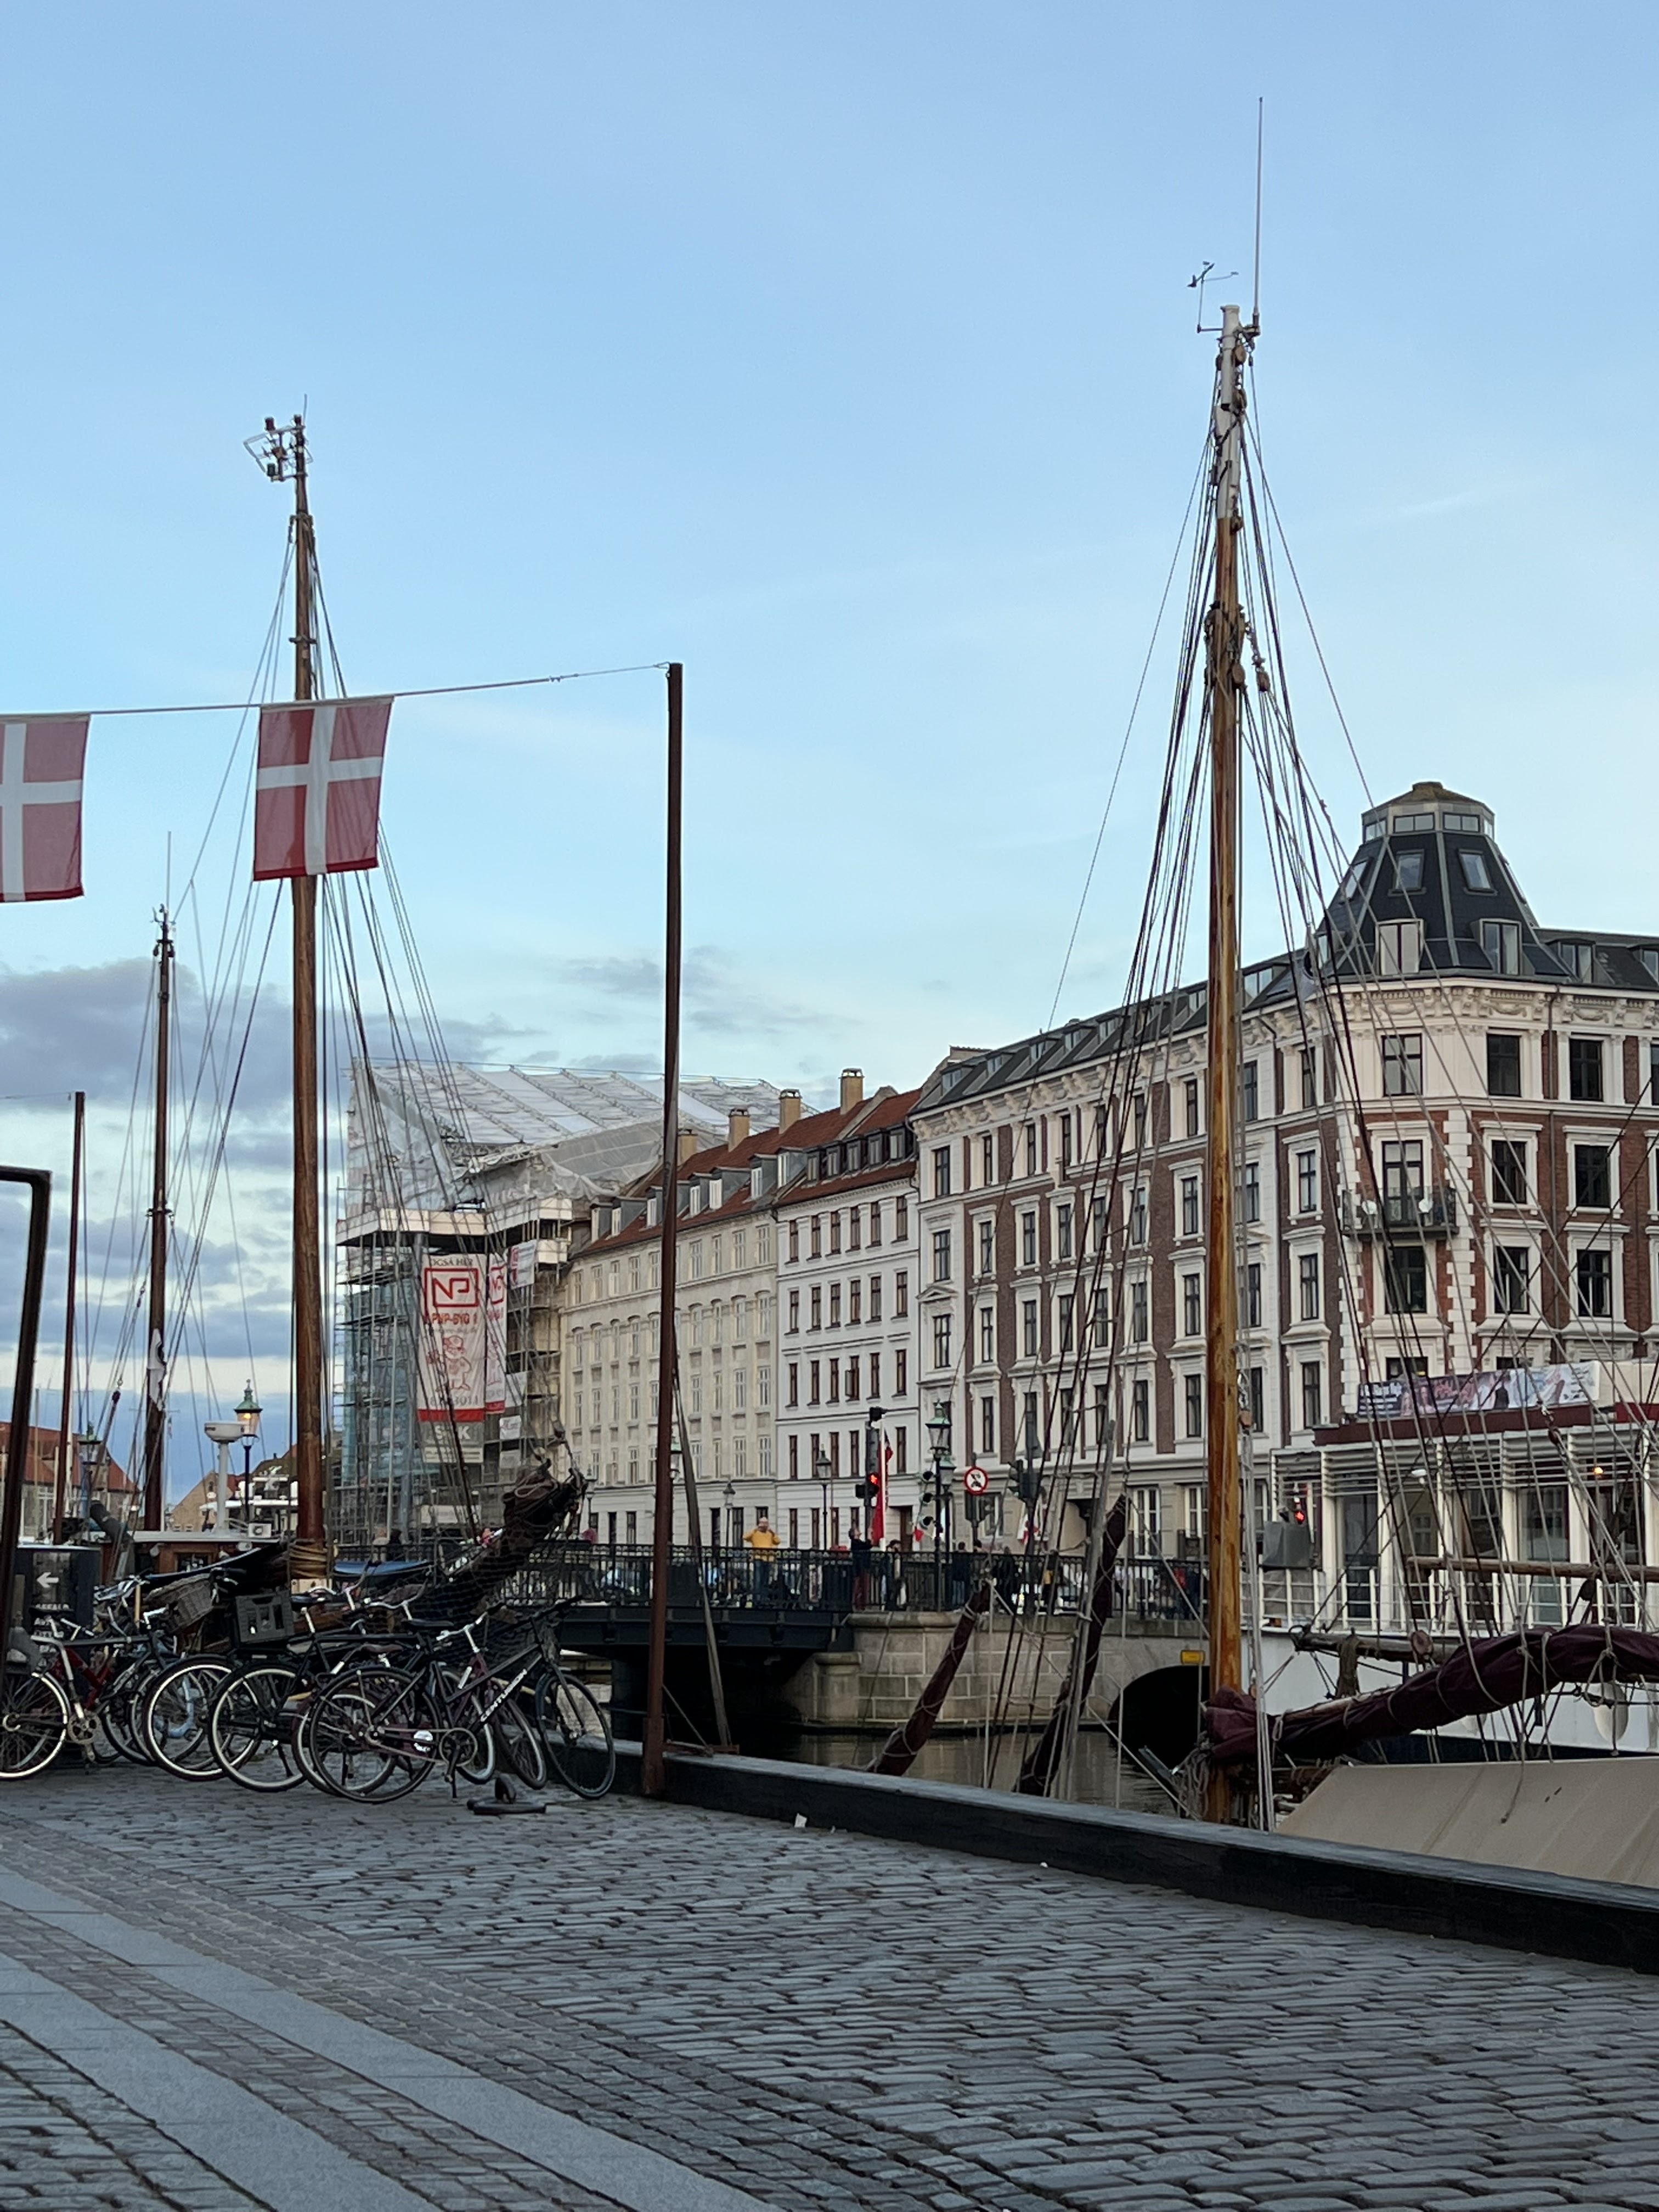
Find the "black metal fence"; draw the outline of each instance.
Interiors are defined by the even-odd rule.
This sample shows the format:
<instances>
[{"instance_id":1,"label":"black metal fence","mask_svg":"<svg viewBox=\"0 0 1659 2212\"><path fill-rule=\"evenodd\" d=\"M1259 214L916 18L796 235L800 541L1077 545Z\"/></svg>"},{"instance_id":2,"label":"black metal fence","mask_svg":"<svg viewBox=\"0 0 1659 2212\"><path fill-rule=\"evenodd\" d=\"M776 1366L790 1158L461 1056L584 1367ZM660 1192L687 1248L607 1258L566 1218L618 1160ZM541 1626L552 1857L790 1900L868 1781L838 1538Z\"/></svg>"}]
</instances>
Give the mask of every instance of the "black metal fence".
<instances>
[{"instance_id":1,"label":"black metal fence","mask_svg":"<svg viewBox=\"0 0 1659 2212\"><path fill-rule=\"evenodd\" d=\"M964 1605L979 1581L989 1576L1000 1604L1021 1614L1074 1613L1084 1601L1085 1562L1080 1556L1000 1552L878 1551L865 1560L846 1551L692 1549L676 1546L670 1557L670 1603L675 1607L699 1605L699 1577L714 1609L758 1608L826 1613L837 1617L860 1611L956 1611ZM576 1540L544 1555L512 1584L514 1593L530 1601L634 1608L650 1604L653 1557L649 1547L611 1547ZM1203 1565L1156 1558L1120 1562L1114 1574L1112 1616L1200 1628L1204 1617Z\"/></svg>"}]
</instances>

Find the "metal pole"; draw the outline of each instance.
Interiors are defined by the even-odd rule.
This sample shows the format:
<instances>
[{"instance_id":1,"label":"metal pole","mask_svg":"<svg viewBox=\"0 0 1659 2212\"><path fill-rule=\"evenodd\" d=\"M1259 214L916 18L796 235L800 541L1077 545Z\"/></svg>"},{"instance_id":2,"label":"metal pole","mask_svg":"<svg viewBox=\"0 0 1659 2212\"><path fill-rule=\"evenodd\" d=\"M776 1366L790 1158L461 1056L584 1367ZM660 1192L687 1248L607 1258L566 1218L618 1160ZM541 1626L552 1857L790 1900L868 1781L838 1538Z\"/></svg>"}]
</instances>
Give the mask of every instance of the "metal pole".
<instances>
[{"instance_id":1,"label":"metal pole","mask_svg":"<svg viewBox=\"0 0 1659 2212\"><path fill-rule=\"evenodd\" d=\"M652 1583L646 1712L642 1741L641 1789L646 1796L661 1796L666 1791L665 1690L673 1498L672 1447L676 1398L676 1282L678 1204L683 762L683 666L675 662L668 666L663 1156L658 1420L655 1450Z\"/></svg>"},{"instance_id":2,"label":"metal pole","mask_svg":"<svg viewBox=\"0 0 1659 2212\"><path fill-rule=\"evenodd\" d=\"M293 1439L297 1514L290 1568L295 1581L321 1578L327 1568L323 1449L323 1365L320 1240L318 1044L317 878L302 874L291 879L292 915L293 1285L295 1319L295 1389ZM309 507L304 423L298 416L294 422L295 621L294 698L305 702L315 696L313 580L315 558L314 528Z\"/></svg>"},{"instance_id":3,"label":"metal pole","mask_svg":"<svg viewBox=\"0 0 1659 2212\"><path fill-rule=\"evenodd\" d=\"M676 1376L676 1414L693 1564L700 1596L711 1692L719 1747L725 1750L736 1748L730 1732L715 1626L708 1583L701 1528L701 1507L690 1436Z\"/></svg>"},{"instance_id":4,"label":"metal pole","mask_svg":"<svg viewBox=\"0 0 1659 2212\"><path fill-rule=\"evenodd\" d=\"M150 1232L143 1489L144 1526L153 1531L161 1528L165 1505L167 1259L167 1161L173 945L166 908L161 909L157 1000L154 1149Z\"/></svg>"},{"instance_id":5,"label":"metal pole","mask_svg":"<svg viewBox=\"0 0 1659 2212\"><path fill-rule=\"evenodd\" d=\"M1208 1504L1209 1680L1211 1690L1242 1687L1240 1420L1237 1345L1237 1263L1235 1212L1235 1127L1238 1060L1237 826L1239 808L1238 718L1241 635L1237 567L1241 514L1243 390L1241 374L1249 347L1237 307L1224 307L1215 414L1215 594L1208 621L1207 671L1210 719L1211 863L1207 1010L1208 1074L1206 1420ZM1212 1820L1229 1817L1231 1785L1218 1771L1210 1784L1206 1811Z\"/></svg>"},{"instance_id":6,"label":"metal pole","mask_svg":"<svg viewBox=\"0 0 1659 2212\"><path fill-rule=\"evenodd\" d=\"M0 1671L9 1651L15 1613L16 1559L24 1489L28 1470L29 1425L40 1317L44 1294L51 1185L51 1175L46 1170L0 1167L0 1182L27 1185L30 1193L30 1211L21 1316L19 1328L3 1489L0 1495Z\"/></svg>"},{"instance_id":7,"label":"metal pole","mask_svg":"<svg viewBox=\"0 0 1659 2212\"><path fill-rule=\"evenodd\" d=\"M65 1334L58 1462L52 1526L54 1540L61 1542L65 1516L68 1464L72 1433L71 1414L78 1253L79 1194L82 1175L86 1093L77 1091L74 1095L73 1138L66 1279Z\"/></svg>"}]
</instances>

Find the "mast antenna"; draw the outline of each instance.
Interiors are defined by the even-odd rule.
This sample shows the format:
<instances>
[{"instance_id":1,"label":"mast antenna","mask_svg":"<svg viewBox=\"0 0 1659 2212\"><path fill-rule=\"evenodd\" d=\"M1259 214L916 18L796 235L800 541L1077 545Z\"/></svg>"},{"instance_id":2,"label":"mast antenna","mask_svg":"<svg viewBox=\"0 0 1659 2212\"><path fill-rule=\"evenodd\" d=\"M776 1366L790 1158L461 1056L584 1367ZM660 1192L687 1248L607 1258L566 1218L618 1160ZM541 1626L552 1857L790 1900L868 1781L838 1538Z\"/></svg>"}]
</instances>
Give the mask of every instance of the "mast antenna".
<instances>
[{"instance_id":1,"label":"mast antenna","mask_svg":"<svg viewBox=\"0 0 1659 2212\"><path fill-rule=\"evenodd\" d=\"M1254 234L1253 301L1250 331L1252 337L1259 333L1261 322L1260 312L1261 227L1263 162L1264 99L1259 95Z\"/></svg>"}]
</instances>

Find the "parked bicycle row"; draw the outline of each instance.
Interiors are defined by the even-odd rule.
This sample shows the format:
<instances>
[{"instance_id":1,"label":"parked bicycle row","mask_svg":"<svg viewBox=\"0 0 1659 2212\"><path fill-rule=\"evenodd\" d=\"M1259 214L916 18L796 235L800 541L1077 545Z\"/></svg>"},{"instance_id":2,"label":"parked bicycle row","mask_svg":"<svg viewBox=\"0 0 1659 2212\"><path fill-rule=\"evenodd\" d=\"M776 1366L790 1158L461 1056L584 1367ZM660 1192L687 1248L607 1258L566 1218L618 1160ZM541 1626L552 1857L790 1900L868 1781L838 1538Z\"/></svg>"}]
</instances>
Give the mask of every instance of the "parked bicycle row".
<instances>
[{"instance_id":1,"label":"parked bicycle row","mask_svg":"<svg viewBox=\"0 0 1659 2212\"><path fill-rule=\"evenodd\" d=\"M349 1589L295 1607L284 1592L247 1590L241 1562L173 1578L131 1579L98 1590L90 1626L47 1615L16 1639L0 1684L0 1781L36 1774L72 1749L94 1762L137 1761L194 1784L219 1778L251 1790L276 1793L306 1784L358 1802L389 1803L434 1775L478 1787L501 1771L538 1790L552 1778L586 1799L604 1796L615 1778L615 1754L607 1714L586 1685L560 1662L557 1607L497 1607L459 1623L443 1617L430 1592L367 1598Z\"/></svg>"}]
</instances>

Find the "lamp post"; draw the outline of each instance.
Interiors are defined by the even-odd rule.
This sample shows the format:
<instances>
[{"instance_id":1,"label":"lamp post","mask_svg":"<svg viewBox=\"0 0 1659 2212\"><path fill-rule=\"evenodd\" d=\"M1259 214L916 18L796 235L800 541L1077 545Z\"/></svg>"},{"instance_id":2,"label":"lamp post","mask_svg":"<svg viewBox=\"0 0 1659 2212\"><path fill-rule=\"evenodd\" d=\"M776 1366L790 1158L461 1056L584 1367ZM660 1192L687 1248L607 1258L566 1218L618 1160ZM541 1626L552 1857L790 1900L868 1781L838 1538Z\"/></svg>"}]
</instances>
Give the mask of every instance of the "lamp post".
<instances>
[{"instance_id":1,"label":"lamp post","mask_svg":"<svg viewBox=\"0 0 1659 2212\"><path fill-rule=\"evenodd\" d=\"M813 1459L813 1474L820 1486L822 1508L820 1534L820 1548L829 1550L830 1481L831 1463L821 1444Z\"/></svg>"},{"instance_id":2,"label":"lamp post","mask_svg":"<svg viewBox=\"0 0 1659 2212\"><path fill-rule=\"evenodd\" d=\"M243 1396L234 1411L244 1448L242 1505L244 1532L252 1527L251 1471L254 1439L258 1433L263 1408L258 1401L251 1376L246 1384Z\"/></svg>"},{"instance_id":3,"label":"lamp post","mask_svg":"<svg viewBox=\"0 0 1659 2212\"><path fill-rule=\"evenodd\" d=\"M933 1474L932 1493L934 1510L934 1554L937 1564L943 1541L947 1540L951 1499L949 1485L956 1472L950 1449L951 1419L947 1401L936 1401L934 1413L926 1425L930 1438Z\"/></svg>"}]
</instances>

